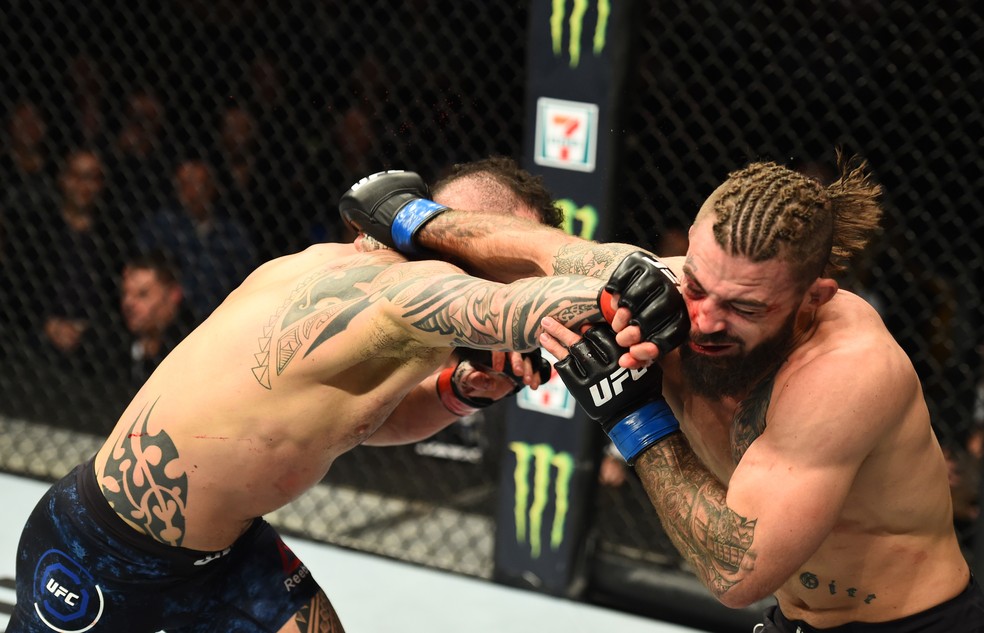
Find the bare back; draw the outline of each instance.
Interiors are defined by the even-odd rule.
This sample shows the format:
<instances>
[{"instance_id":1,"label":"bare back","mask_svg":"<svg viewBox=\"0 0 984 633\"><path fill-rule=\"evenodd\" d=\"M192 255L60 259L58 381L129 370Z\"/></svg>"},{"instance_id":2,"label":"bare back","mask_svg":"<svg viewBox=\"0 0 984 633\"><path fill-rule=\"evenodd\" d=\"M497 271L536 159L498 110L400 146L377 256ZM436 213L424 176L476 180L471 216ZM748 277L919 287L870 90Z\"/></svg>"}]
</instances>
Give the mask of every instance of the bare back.
<instances>
[{"instance_id":1,"label":"bare back","mask_svg":"<svg viewBox=\"0 0 984 633\"><path fill-rule=\"evenodd\" d=\"M252 519L284 505L323 478L335 458L370 437L410 390L441 366L455 344L496 349L515 349L515 314L537 318L537 309L521 310L525 303L500 298L496 285L464 276L455 266L434 261L410 262L392 251L360 253L351 245L323 244L265 264L247 278L205 322L174 350L137 394L96 458L96 471L102 491L117 513L134 527L163 542L200 550L221 550L233 542ZM548 313L593 311L600 282L586 278L566 287L562 281L533 280L513 293L535 303L532 297L549 298L537 304ZM393 318L394 304L401 304L400 318Z\"/></svg>"}]
</instances>

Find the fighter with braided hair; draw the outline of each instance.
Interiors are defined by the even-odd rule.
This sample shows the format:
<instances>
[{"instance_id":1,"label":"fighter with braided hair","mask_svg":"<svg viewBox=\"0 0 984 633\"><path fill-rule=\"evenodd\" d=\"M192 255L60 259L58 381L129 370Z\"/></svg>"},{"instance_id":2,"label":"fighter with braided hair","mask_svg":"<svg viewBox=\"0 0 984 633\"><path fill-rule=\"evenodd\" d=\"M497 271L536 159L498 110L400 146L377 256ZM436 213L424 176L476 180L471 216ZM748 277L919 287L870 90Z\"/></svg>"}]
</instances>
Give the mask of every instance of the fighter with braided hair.
<instances>
[{"instance_id":1,"label":"fighter with braided hair","mask_svg":"<svg viewBox=\"0 0 984 633\"><path fill-rule=\"evenodd\" d=\"M834 280L879 230L881 187L873 182L863 161L839 158L839 177L828 186L783 166L763 161L734 172L703 203L690 229L687 256L660 260L629 245L591 243L517 219L441 210L410 220L398 213L381 223L419 252L438 253L498 281L566 271L602 277L620 305L611 322L579 333L545 317L541 344L561 361L554 365L585 411L598 421L640 477L665 530L698 577L724 605L741 608L773 595L778 605L768 609L757 632L984 631L984 597L959 547L953 524L946 463L934 434L919 379L910 361L871 306ZM679 349L660 336L666 315L671 315L677 277L690 322L689 335ZM367 224L375 214L342 210L353 224ZM609 398L596 398L601 389L617 383L626 388Z\"/></svg>"}]
</instances>

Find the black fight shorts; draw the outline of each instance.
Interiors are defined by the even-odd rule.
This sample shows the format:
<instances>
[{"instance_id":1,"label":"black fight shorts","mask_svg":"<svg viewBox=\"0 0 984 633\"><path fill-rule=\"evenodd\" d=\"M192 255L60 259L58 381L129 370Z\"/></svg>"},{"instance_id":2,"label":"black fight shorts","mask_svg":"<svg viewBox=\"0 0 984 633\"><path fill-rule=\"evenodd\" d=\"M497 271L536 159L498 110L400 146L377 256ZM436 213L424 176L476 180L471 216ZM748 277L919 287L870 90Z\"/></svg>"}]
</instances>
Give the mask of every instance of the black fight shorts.
<instances>
[{"instance_id":1,"label":"black fight shorts","mask_svg":"<svg viewBox=\"0 0 984 633\"><path fill-rule=\"evenodd\" d=\"M229 549L217 553L167 546L135 531L114 513L99 491L91 462L81 465L47 491L33 511L21 535L16 566L17 603L7 633L158 632L176 633L235 632L276 632L320 590L306 566L290 550L271 526L259 518Z\"/></svg>"},{"instance_id":2,"label":"black fight shorts","mask_svg":"<svg viewBox=\"0 0 984 633\"><path fill-rule=\"evenodd\" d=\"M776 606L766 610L763 623L755 627L754 633L984 633L984 592L972 576L967 588L954 598L927 610L894 621L874 623L851 623L831 628L818 629L802 622L788 620Z\"/></svg>"}]
</instances>

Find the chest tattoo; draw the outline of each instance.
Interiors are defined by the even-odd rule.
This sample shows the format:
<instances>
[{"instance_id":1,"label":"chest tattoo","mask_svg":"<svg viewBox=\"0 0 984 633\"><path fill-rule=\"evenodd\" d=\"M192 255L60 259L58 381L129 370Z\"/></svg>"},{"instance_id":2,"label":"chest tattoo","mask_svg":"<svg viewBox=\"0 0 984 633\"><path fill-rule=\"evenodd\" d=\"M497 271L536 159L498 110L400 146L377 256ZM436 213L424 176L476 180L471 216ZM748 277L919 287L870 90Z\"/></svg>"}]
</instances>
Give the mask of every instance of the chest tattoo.
<instances>
[{"instance_id":1,"label":"chest tattoo","mask_svg":"<svg viewBox=\"0 0 984 633\"><path fill-rule=\"evenodd\" d=\"M759 437L766 427L766 416L775 383L777 369L760 381L751 392L739 405L733 418L731 428L731 446L733 461L737 464L753 441Z\"/></svg>"}]
</instances>

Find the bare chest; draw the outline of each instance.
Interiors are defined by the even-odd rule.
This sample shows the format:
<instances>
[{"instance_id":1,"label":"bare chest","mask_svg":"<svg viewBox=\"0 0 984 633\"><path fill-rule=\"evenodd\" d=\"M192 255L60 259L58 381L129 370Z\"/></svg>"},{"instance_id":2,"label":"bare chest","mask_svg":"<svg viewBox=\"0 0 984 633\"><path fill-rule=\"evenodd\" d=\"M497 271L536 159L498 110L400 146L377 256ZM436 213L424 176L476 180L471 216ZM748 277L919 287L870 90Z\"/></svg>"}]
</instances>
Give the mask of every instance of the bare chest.
<instances>
[{"instance_id":1,"label":"bare chest","mask_svg":"<svg viewBox=\"0 0 984 633\"><path fill-rule=\"evenodd\" d=\"M776 377L770 376L761 382L742 400L727 398L718 400L692 395L685 400L682 427L694 451L702 461L722 483L727 484L735 468L748 448L765 430L768 410Z\"/></svg>"}]
</instances>

